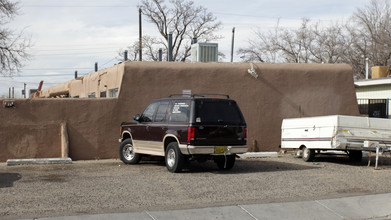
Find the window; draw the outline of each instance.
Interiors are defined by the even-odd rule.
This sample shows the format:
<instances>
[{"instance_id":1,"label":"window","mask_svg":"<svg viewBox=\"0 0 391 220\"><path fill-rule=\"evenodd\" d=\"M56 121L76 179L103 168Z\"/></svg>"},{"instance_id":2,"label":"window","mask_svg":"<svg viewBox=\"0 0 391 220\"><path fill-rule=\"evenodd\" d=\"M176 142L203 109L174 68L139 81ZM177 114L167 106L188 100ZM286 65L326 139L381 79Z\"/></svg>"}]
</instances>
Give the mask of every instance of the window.
<instances>
[{"instance_id":1,"label":"window","mask_svg":"<svg viewBox=\"0 0 391 220\"><path fill-rule=\"evenodd\" d=\"M197 101L196 108L195 121L205 123L222 123L239 124L243 123L243 118L239 109L235 101L217 100L212 100L201 100Z\"/></svg>"},{"instance_id":2,"label":"window","mask_svg":"<svg viewBox=\"0 0 391 220\"><path fill-rule=\"evenodd\" d=\"M96 96L95 97L95 92L91 93L88 94L88 98L95 98Z\"/></svg>"},{"instance_id":3,"label":"window","mask_svg":"<svg viewBox=\"0 0 391 220\"><path fill-rule=\"evenodd\" d=\"M176 102L175 100L171 113L170 122L187 122L189 121L190 107L190 100L177 100Z\"/></svg>"},{"instance_id":4,"label":"window","mask_svg":"<svg viewBox=\"0 0 391 220\"><path fill-rule=\"evenodd\" d=\"M165 102L161 102L157 110L155 118L155 120L153 121L158 122L164 122L166 120L166 116L169 105L169 102L167 101L163 101Z\"/></svg>"},{"instance_id":5,"label":"window","mask_svg":"<svg viewBox=\"0 0 391 220\"><path fill-rule=\"evenodd\" d=\"M109 89L108 92L108 97L111 98L116 98L118 94L118 88L113 88L115 89Z\"/></svg>"},{"instance_id":6,"label":"window","mask_svg":"<svg viewBox=\"0 0 391 220\"><path fill-rule=\"evenodd\" d=\"M151 103L144 111L142 115L142 118L144 122L151 122L154 114L156 111L158 107L159 103L160 102L153 102L155 103Z\"/></svg>"},{"instance_id":7,"label":"window","mask_svg":"<svg viewBox=\"0 0 391 220\"><path fill-rule=\"evenodd\" d=\"M106 96L106 91L102 91L101 93L100 91L100 96L101 98L105 98Z\"/></svg>"}]
</instances>

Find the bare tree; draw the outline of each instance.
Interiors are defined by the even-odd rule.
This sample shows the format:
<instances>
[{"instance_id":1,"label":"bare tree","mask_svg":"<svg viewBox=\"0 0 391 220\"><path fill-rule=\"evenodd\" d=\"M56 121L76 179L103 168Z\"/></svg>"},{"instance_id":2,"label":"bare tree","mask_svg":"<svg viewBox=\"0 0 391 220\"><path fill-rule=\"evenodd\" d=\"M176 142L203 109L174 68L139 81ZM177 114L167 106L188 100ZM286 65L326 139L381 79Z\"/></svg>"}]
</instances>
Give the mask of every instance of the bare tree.
<instances>
[{"instance_id":1,"label":"bare tree","mask_svg":"<svg viewBox=\"0 0 391 220\"><path fill-rule=\"evenodd\" d=\"M160 39L153 37L147 36L147 35L142 38L142 48L143 58L144 60L157 61L159 60L159 49L162 49L163 57L165 57L167 52L167 49L165 44ZM116 59L123 61L124 54L124 50L128 50L128 56L129 60L135 61L139 60L139 41L135 41L131 46L128 46L127 48L119 50L119 57Z\"/></svg>"},{"instance_id":2,"label":"bare tree","mask_svg":"<svg viewBox=\"0 0 391 220\"><path fill-rule=\"evenodd\" d=\"M30 47L30 40L23 38L23 32L17 33L6 26L12 21L18 10L17 3L6 0L0 0L0 75L11 76L20 70L23 66L22 62L29 57L26 51L27 48Z\"/></svg>"},{"instance_id":3,"label":"bare tree","mask_svg":"<svg viewBox=\"0 0 391 220\"><path fill-rule=\"evenodd\" d=\"M357 78L362 78L365 74L365 59L368 58L371 64L385 66L390 64L391 54L391 9L390 0L371 0L368 5L357 9L348 22L344 24L334 23L327 26L321 26L319 22L314 24L310 24L308 19L303 19L301 27L296 29L288 29L280 27L277 25L273 31L266 32L256 31L256 39L250 39L248 47L239 49L239 52L245 54L242 61L289 62L318 63L347 63L351 65Z\"/></svg>"},{"instance_id":4,"label":"bare tree","mask_svg":"<svg viewBox=\"0 0 391 220\"><path fill-rule=\"evenodd\" d=\"M243 58L244 61L278 62L292 62L296 63L298 62L307 63L311 61L311 48L314 37L309 24L309 19L303 19L301 27L296 30L289 29L280 27L278 22L274 30L265 33L259 30L256 33L256 39L250 39L248 47L239 49L239 53L245 54Z\"/></svg>"},{"instance_id":5,"label":"bare tree","mask_svg":"<svg viewBox=\"0 0 391 220\"><path fill-rule=\"evenodd\" d=\"M365 58L369 59L372 65L376 65L385 66L389 64L391 53L391 6L389 0L371 0L364 8L358 8L356 12L352 15L351 23L348 27L352 39L354 40L351 48L359 52L359 55L353 53L354 56L350 59L355 59L356 65L360 65L355 69L360 70L362 77L364 74L364 66Z\"/></svg>"},{"instance_id":6,"label":"bare tree","mask_svg":"<svg viewBox=\"0 0 391 220\"><path fill-rule=\"evenodd\" d=\"M194 37L201 41L207 42L221 38L221 36L216 35L215 32L221 28L221 22L218 22L216 17L204 7L195 5L193 1L181 0L169 0L167 5L166 0L142 0L139 6L149 22L153 23L157 28L162 38L157 44L163 44L166 49L168 48L168 36L171 32L173 35L173 60L178 61L185 61L190 55L191 45L191 41ZM148 49L147 54L154 60L154 52L156 48L152 47Z\"/></svg>"}]
</instances>

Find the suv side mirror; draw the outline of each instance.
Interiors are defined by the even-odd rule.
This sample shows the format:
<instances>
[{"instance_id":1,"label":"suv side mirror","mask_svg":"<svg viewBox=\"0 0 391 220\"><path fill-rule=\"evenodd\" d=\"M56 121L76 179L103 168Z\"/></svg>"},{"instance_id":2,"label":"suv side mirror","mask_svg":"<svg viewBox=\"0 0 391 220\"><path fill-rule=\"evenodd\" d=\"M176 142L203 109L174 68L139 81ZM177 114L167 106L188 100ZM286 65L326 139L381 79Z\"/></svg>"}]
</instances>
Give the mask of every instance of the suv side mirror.
<instances>
[{"instance_id":1,"label":"suv side mirror","mask_svg":"<svg viewBox=\"0 0 391 220\"><path fill-rule=\"evenodd\" d=\"M134 116L134 120L140 122L141 116L138 114L137 114Z\"/></svg>"}]
</instances>

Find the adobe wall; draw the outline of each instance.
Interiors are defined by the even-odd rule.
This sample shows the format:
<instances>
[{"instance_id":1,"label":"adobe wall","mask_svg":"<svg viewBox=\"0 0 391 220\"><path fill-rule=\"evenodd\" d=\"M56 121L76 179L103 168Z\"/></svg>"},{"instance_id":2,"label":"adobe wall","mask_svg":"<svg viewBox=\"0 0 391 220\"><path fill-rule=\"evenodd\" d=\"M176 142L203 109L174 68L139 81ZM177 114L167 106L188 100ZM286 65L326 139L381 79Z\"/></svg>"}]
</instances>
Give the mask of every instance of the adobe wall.
<instances>
[{"instance_id":1,"label":"adobe wall","mask_svg":"<svg viewBox=\"0 0 391 220\"><path fill-rule=\"evenodd\" d=\"M125 72L122 81L121 91L118 99L103 98L91 99L16 99L16 108L8 108L0 107L0 162L15 158L31 158L60 157L60 124L66 121L69 138L69 156L74 160L114 158L118 158L118 150L119 126L121 122L132 118L134 114L141 112L151 100L166 97L170 94L177 93L190 89L194 93L221 93L228 94L237 101L242 110L248 125L248 137L249 151L277 151L280 140L280 126L283 118L337 114L352 115L359 115L354 87L352 69L347 65L273 64L255 64L254 67L259 76L257 80L246 71L251 67L246 63L179 63L127 62L115 67L120 73Z\"/></svg>"},{"instance_id":2,"label":"adobe wall","mask_svg":"<svg viewBox=\"0 0 391 220\"><path fill-rule=\"evenodd\" d=\"M280 143L281 123L283 118L340 114L345 115L359 115L353 79L353 73L350 66L342 64L337 65L333 64L254 64L254 69L259 76L257 79L248 73L250 63L170 63L126 62L125 72L122 84L122 91L119 97L121 103L126 106L128 112L125 116L140 113L145 106L153 99L162 98L174 93L180 93L184 90L190 90L194 93L216 93L229 94L231 98L237 101L244 115L248 125L248 137L249 151L277 151Z\"/></svg>"},{"instance_id":3,"label":"adobe wall","mask_svg":"<svg viewBox=\"0 0 391 220\"><path fill-rule=\"evenodd\" d=\"M60 132L60 124L66 121L69 140L69 156L74 160L109 158L118 158L118 153L119 123L118 99L16 99L15 108L0 108L0 162L4 162L8 159L21 158L42 158L61 157Z\"/></svg>"}]
</instances>

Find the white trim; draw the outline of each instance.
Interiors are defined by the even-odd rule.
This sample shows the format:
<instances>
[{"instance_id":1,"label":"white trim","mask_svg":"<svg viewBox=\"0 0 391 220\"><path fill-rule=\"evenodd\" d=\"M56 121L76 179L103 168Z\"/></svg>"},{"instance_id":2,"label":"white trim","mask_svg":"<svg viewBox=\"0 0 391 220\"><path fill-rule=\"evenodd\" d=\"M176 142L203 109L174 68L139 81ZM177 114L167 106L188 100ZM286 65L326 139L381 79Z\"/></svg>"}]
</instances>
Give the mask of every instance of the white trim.
<instances>
[{"instance_id":1,"label":"white trim","mask_svg":"<svg viewBox=\"0 0 391 220\"><path fill-rule=\"evenodd\" d=\"M381 78L377 79L373 79L363 80L356 81L354 82L355 86L359 87L366 86L371 86L380 85L391 84L391 78Z\"/></svg>"}]
</instances>

